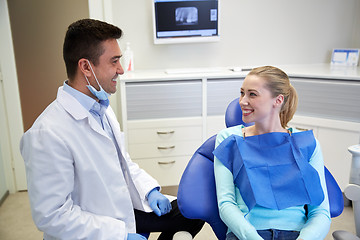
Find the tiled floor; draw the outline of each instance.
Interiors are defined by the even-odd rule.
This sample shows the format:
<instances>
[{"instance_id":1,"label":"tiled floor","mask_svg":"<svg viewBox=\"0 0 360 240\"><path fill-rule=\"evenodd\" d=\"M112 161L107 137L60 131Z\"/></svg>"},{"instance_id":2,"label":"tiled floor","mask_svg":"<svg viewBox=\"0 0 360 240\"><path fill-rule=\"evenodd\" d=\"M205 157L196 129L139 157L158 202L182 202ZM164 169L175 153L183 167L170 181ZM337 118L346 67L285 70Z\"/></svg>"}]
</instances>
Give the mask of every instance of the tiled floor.
<instances>
[{"instance_id":1,"label":"tiled floor","mask_svg":"<svg viewBox=\"0 0 360 240\"><path fill-rule=\"evenodd\" d=\"M28 196L26 192L19 192L15 194L10 194L3 204L0 208L0 240L38 240L42 239L42 233L38 231L32 221L29 205ZM331 233L336 230L346 230L354 233L355 229L352 208L346 207L342 215L333 219L331 229L325 240L332 240ZM211 240L216 239L209 225L205 225L199 234L195 238L195 240ZM149 240L156 240L158 233L152 233Z\"/></svg>"}]
</instances>

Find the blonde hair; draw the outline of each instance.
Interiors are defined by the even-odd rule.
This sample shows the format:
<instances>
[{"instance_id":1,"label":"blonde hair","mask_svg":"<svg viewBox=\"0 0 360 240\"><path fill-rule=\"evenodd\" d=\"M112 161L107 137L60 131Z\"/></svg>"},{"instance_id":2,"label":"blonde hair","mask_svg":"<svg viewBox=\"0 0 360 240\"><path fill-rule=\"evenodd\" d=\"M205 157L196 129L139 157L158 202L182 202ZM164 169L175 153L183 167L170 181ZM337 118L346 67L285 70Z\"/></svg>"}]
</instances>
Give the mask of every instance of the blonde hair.
<instances>
[{"instance_id":1,"label":"blonde hair","mask_svg":"<svg viewBox=\"0 0 360 240\"><path fill-rule=\"evenodd\" d=\"M293 117L296 111L298 102L298 96L296 91L294 87L290 83L288 75L280 69L272 66L265 66L261 67L255 68L250 71L248 75L255 75L262 78L266 81L266 88L271 92L273 97L277 97L280 94L284 96L284 101L281 108L280 113L280 119L282 127L286 128L288 123Z\"/></svg>"}]
</instances>

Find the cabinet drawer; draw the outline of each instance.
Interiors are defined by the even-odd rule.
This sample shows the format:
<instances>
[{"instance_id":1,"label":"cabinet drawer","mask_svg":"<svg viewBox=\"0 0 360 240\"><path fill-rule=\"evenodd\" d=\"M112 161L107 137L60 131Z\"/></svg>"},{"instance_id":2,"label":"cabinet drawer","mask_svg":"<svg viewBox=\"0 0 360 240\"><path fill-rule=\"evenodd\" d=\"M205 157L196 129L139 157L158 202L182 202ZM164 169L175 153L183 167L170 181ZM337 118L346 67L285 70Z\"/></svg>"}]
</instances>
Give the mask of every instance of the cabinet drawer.
<instances>
[{"instance_id":1,"label":"cabinet drawer","mask_svg":"<svg viewBox=\"0 0 360 240\"><path fill-rule=\"evenodd\" d=\"M161 186L170 186L179 185L180 180L185 168L186 168L187 164L191 157L191 156L186 156L166 158L153 158L138 160L134 160L138 165L157 180Z\"/></svg>"},{"instance_id":2,"label":"cabinet drawer","mask_svg":"<svg viewBox=\"0 0 360 240\"><path fill-rule=\"evenodd\" d=\"M343 81L335 80L317 79L297 78L291 77L291 83L295 88L299 96L299 100L297 114L301 115L345 121L360 123L360 109L359 105L360 99L360 85L358 81L347 82Z\"/></svg>"},{"instance_id":3,"label":"cabinet drawer","mask_svg":"<svg viewBox=\"0 0 360 240\"><path fill-rule=\"evenodd\" d=\"M129 144L129 153L132 159L154 158L161 157L181 156L188 155L192 155L201 144L201 139L193 141L185 141L175 142L169 141L161 143L162 142L156 143L149 143Z\"/></svg>"},{"instance_id":4,"label":"cabinet drawer","mask_svg":"<svg viewBox=\"0 0 360 240\"><path fill-rule=\"evenodd\" d=\"M167 142L191 141L197 140L201 141L202 133L202 126L192 126L190 127L162 127L146 129L128 129L128 137L129 145L141 143L160 143L167 144Z\"/></svg>"},{"instance_id":5,"label":"cabinet drawer","mask_svg":"<svg viewBox=\"0 0 360 240\"><path fill-rule=\"evenodd\" d=\"M207 106L208 104L207 111L209 116L224 115L228 106L230 102L236 98L240 97L240 91L244 78L240 78L238 79L208 79L207 84Z\"/></svg>"},{"instance_id":6,"label":"cabinet drawer","mask_svg":"<svg viewBox=\"0 0 360 240\"><path fill-rule=\"evenodd\" d=\"M176 81L148 82L126 83L127 111L128 120L145 119L167 118L180 117L201 116L202 112L202 85L200 80L190 80L186 81Z\"/></svg>"}]
</instances>

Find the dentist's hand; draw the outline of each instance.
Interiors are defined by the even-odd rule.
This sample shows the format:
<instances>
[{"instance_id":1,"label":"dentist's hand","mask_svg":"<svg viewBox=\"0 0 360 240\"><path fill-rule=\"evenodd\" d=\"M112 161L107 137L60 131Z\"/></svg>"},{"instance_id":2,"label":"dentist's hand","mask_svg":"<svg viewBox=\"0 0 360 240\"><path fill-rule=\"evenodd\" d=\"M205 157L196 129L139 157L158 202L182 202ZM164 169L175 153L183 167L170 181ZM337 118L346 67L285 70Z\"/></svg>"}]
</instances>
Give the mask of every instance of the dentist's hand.
<instances>
[{"instance_id":1,"label":"dentist's hand","mask_svg":"<svg viewBox=\"0 0 360 240\"><path fill-rule=\"evenodd\" d=\"M167 213L172 209L170 201L162 194L155 188L148 194L148 202L151 208L158 217Z\"/></svg>"},{"instance_id":2,"label":"dentist's hand","mask_svg":"<svg viewBox=\"0 0 360 240\"><path fill-rule=\"evenodd\" d=\"M146 240L148 239L143 236L139 234L133 233L128 233L128 235L127 240Z\"/></svg>"}]
</instances>

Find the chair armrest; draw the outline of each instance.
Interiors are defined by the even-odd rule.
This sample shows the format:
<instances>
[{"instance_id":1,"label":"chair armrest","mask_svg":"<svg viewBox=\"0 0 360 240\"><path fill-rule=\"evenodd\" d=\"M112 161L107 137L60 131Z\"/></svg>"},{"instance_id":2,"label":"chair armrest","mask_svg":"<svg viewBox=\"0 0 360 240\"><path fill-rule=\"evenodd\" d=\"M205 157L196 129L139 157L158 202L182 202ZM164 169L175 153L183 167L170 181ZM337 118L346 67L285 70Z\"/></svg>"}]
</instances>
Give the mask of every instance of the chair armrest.
<instances>
[{"instance_id":1,"label":"chair armrest","mask_svg":"<svg viewBox=\"0 0 360 240\"><path fill-rule=\"evenodd\" d=\"M350 200L355 201L359 201L360 199L360 186L355 184L350 184L345 188L344 192L345 196Z\"/></svg>"},{"instance_id":2,"label":"chair armrest","mask_svg":"<svg viewBox=\"0 0 360 240\"><path fill-rule=\"evenodd\" d=\"M360 240L360 238L349 232L341 230L339 230L334 232L333 231L332 235L334 239L335 240Z\"/></svg>"}]
</instances>

